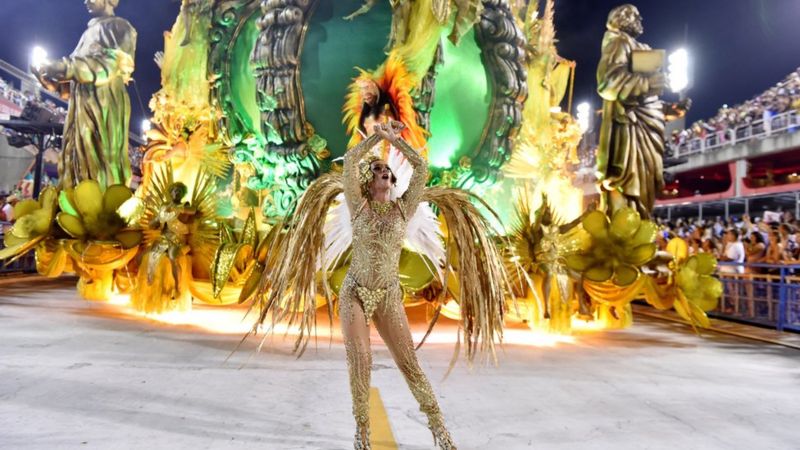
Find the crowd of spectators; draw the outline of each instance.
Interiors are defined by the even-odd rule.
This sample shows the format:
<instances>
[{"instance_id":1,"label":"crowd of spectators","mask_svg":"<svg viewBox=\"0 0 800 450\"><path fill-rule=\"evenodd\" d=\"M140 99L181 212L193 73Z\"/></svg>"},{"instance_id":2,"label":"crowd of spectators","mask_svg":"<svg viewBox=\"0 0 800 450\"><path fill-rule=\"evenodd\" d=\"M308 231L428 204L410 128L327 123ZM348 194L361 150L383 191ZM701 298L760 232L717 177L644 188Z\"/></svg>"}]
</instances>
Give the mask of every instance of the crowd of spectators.
<instances>
[{"instance_id":1,"label":"crowd of spectators","mask_svg":"<svg viewBox=\"0 0 800 450\"><path fill-rule=\"evenodd\" d=\"M681 146L696 138L703 139L716 134L719 144L734 139L733 133L737 128L751 124L760 120L764 120L765 132L769 132L770 124L769 118L793 110L800 111L800 67L783 80L771 88L757 96L738 105L731 107L725 105L718 111L717 115L709 119L695 122L687 129L680 131L674 131L671 137L671 145L676 146Z\"/></svg>"},{"instance_id":2,"label":"crowd of spectators","mask_svg":"<svg viewBox=\"0 0 800 450\"><path fill-rule=\"evenodd\" d=\"M22 109L26 104L30 98L21 92L13 88L7 81L0 77L0 98L5 99L18 106Z\"/></svg>"},{"instance_id":3,"label":"crowd of spectators","mask_svg":"<svg viewBox=\"0 0 800 450\"><path fill-rule=\"evenodd\" d=\"M22 92L14 88L13 85L0 77L0 97L14 104L23 110L29 102L37 102L39 107L46 109L56 117L58 122L63 123L66 117L67 112L64 108L57 105L51 100L40 100L37 96L30 92Z\"/></svg>"},{"instance_id":4,"label":"crowd of spectators","mask_svg":"<svg viewBox=\"0 0 800 450\"><path fill-rule=\"evenodd\" d=\"M796 266L800 264L800 224L791 212L777 213L767 212L764 216L753 219L746 215L738 219L724 220L719 217L710 221L678 219L674 222L659 221L661 232L657 239L660 249L684 258L693 254L706 253L712 254L721 262L718 268L718 274L723 283L725 292L716 311L745 319L756 319L773 323L779 319L780 283L797 284L799 272ZM800 323L800 309L787 309L789 323Z\"/></svg>"},{"instance_id":5,"label":"crowd of spectators","mask_svg":"<svg viewBox=\"0 0 800 450\"><path fill-rule=\"evenodd\" d=\"M0 193L0 223L10 224L14 222L14 208L19 200L19 196L15 194L6 194Z\"/></svg>"},{"instance_id":6,"label":"crowd of spectators","mask_svg":"<svg viewBox=\"0 0 800 450\"><path fill-rule=\"evenodd\" d=\"M670 243L676 248L675 243L680 240L678 247L686 249L689 256L699 253L711 253L720 261L755 264L800 264L800 224L791 212L769 213L764 218L758 217L752 220L747 214L738 219L733 218L726 220L720 217L708 221L696 219L678 219L673 222L656 219L661 231L658 242L662 250L667 250ZM744 267L723 266L720 270L741 273L745 271ZM751 272L759 272L758 268L751 268Z\"/></svg>"},{"instance_id":7,"label":"crowd of spectators","mask_svg":"<svg viewBox=\"0 0 800 450\"><path fill-rule=\"evenodd\" d=\"M29 92L24 93L14 87L11 83L0 77L0 98L12 103L20 108L20 112L31 102L36 102L38 106L45 109L54 114L57 120L63 123L66 117L66 110L50 100L43 100L39 99L33 94ZM13 210L16 203L22 199L31 197L32 191L32 173L29 173L27 177L20 181L15 188L15 192L10 193L6 192L0 192L0 226L7 226L14 222L14 217ZM0 127L0 132L8 136L12 136L17 135L13 131ZM55 183L45 174L43 180L43 186Z\"/></svg>"}]
</instances>

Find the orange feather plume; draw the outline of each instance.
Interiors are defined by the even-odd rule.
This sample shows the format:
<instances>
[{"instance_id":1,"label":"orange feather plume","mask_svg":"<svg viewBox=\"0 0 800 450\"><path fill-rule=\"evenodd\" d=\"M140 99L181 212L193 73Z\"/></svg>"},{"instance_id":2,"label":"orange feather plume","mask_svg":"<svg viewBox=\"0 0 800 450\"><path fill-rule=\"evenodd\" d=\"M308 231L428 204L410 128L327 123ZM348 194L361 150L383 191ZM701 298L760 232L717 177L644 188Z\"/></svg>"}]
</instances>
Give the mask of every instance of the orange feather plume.
<instances>
[{"instance_id":1,"label":"orange feather plume","mask_svg":"<svg viewBox=\"0 0 800 450\"><path fill-rule=\"evenodd\" d=\"M393 51L383 66L371 74L362 69L358 69L360 73L350 85L343 110L344 114L343 121L347 132L351 137L347 148L351 148L362 140L362 136L358 129L363 103L360 85L365 82L375 82L379 88L390 96L399 116L396 119L404 124L405 128L402 132L401 136L424 157L427 157L426 141L426 131L418 123L411 92L414 87L413 79L401 58Z\"/></svg>"}]
</instances>

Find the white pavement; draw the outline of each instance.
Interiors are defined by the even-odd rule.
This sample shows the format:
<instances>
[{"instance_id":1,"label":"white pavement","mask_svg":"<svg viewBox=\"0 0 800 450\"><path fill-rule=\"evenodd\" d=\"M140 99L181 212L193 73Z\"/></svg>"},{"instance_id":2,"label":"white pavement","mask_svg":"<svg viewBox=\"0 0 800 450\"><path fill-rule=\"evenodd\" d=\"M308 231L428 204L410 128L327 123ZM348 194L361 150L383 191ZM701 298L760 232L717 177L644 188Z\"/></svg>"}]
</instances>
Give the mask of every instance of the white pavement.
<instances>
[{"instance_id":1,"label":"white pavement","mask_svg":"<svg viewBox=\"0 0 800 450\"><path fill-rule=\"evenodd\" d=\"M171 326L125 316L119 307L80 301L71 284L39 282L0 287L0 449L350 449L354 432L343 346L336 342L329 350L326 339L299 360L291 354L291 338L272 344L240 370L255 345L248 344L225 366L223 362L242 336L210 333L196 328ZM459 449L800 449L800 351L715 335L697 338L680 325L640 319L632 330L585 335L556 347L506 346L499 366L468 371L462 362L445 382L441 381L452 354L452 344L427 345L418 353L432 381ZM402 449L431 449L431 439L418 408L384 347L376 345L373 386L379 388L397 442Z\"/></svg>"}]
</instances>

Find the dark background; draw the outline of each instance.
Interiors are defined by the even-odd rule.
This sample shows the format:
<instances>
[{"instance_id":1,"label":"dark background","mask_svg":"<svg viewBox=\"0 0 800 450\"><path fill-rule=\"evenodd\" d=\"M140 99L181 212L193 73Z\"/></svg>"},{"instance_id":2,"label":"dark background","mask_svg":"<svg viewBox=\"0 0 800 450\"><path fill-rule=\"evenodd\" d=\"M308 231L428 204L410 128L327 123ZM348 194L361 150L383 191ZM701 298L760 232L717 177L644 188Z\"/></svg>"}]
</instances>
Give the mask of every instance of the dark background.
<instances>
[{"instance_id":1,"label":"dark background","mask_svg":"<svg viewBox=\"0 0 800 450\"><path fill-rule=\"evenodd\" d=\"M688 120L710 117L725 103L733 105L766 90L800 65L800 0L642 0L637 3L645 20L645 34L640 39L656 48L672 50L684 45L689 50L693 61L693 85L690 94L695 103ZM27 67L30 50L34 45L44 46L52 58L69 54L75 46L89 19L81 0L0 0L0 57L22 68ZM601 102L595 93L595 71L608 11L623 2L602 0L557 0L556 5L556 23L560 55L578 62L575 102L590 101L596 106ZM163 33L174 23L180 4L172 0L122 0L117 15L127 18L139 31L135 78L145 109L150 97L159 87L159 72L152 55L163 48ZM132 87L133 126L137 126L147 113L143 112Z\"/></svg>"}]
</instances>

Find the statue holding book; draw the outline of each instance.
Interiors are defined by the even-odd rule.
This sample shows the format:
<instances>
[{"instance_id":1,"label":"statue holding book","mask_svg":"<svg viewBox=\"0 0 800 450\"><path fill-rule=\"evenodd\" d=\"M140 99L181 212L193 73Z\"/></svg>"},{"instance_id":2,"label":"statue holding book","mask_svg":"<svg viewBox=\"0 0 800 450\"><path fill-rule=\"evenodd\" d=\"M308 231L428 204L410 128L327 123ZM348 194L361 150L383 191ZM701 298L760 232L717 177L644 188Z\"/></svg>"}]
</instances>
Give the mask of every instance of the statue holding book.
<instances>
[{"instance_id":1,"label":"statue holding book","mask_svg":"<svg viewBox=\"0 0 800 450\"><path fill-rule=\"evenodd\" d=\"M130 103L126 85L130 81L133 70L137 33L128 21L113 14L120 0L86 0L85 5L93 17L73 53L69 56L56 61L48 62L35 70L36 76L47 89L57 92L70 102L64 129L62 159L59 172L62 187L71 188L85 180L96 180L103 188L116 184L127 184L131 176L130 160L128 154L128 131L130 115Z\"/></svg>"},{"instance_id":2,"label":"statue holding book","mask_svg":"<svg viewBox=\"0 0 800 450\"><path fill-rule=\"evenodd\" d=\"M601 59L597 70L598 92L603 99L603 119L597 157L597 168L604 208L609 215L623 207L633 207L645 218L649 218L655 202L656 194L664 187L662 158L665 146L665 118L663 104L659 97L666 85L666 79L660 68L663 64L663 52L654 50L636 39L643 33L642 19L637 8L629 4L612 9L607 22L607 31L603 38ZM660 56L661 63L653 63ZM642 61L633 61L638 57Z\"/></svg>"}]
</instances>

